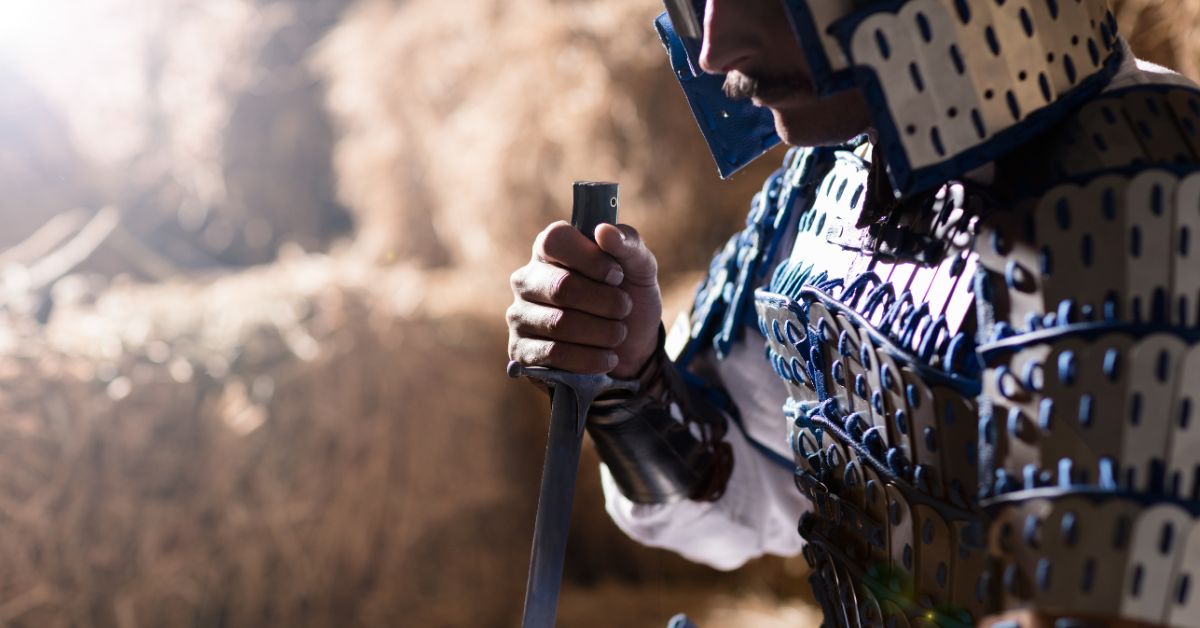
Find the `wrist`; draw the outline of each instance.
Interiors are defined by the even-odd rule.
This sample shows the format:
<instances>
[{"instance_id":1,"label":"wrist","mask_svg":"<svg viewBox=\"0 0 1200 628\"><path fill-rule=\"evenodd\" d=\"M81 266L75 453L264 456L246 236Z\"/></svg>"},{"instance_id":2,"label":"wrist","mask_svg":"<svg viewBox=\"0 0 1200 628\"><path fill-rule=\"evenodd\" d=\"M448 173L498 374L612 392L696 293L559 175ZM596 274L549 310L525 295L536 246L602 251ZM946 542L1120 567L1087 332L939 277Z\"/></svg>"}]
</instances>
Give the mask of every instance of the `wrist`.
<instances>
[{"instance_id":1,"label":"wrist","mask_svg":"<svg viewBox=\"0 0 1200 628\"><path fill-rule=\"evenodd\" d=\"M587 428L601 458L608 466L615 483L623 495L635 503L666 503L684 498L699 501L716 501L722 494L732 468L732 449L723 439L726 430L725 417L720 411L690 396L685 384L664 350L665 333L660 325L658 347L638 374L638 385L635 392L615 391L602 395L593 403L588 419Z\"/></svg>"}]
</instances>

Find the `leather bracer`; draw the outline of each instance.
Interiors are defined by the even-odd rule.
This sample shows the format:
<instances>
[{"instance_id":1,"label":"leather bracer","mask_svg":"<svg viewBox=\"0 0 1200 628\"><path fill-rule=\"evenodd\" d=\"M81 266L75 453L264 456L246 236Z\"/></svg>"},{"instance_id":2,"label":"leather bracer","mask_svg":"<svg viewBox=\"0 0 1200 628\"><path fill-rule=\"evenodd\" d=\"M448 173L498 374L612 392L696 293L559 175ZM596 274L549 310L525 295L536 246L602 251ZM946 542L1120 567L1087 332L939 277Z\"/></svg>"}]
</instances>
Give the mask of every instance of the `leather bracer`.
<instances>
[{"instance_id":1,"label":"leather bracer","mask_svg":"<svg viewBox=\"0 0 1200 628\"><path fill-rule=\"evenodd\" d=\"M635 394L621 391L604 394L594 402L590 410L587 428L601 458L608 467L621 493L636 504L666 503L685 498L700 501L714 501L722 495L732 468L732 452L729 444L723 441L727 426L725 416L709 401L690 391L663 349L661 332L659 347L638 377L639 386Z\"/></svg>"}]
</instances>

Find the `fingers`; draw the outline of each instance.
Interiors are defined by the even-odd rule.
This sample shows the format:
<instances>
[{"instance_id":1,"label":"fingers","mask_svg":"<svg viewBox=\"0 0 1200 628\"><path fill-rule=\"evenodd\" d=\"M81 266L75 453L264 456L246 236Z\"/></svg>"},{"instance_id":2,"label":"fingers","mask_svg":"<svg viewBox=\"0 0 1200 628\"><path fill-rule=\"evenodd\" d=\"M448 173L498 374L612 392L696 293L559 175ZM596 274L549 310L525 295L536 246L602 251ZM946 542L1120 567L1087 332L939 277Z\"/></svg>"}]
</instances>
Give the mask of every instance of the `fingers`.
<instances>
[{"instance_id":1,"label":"fingers","mask_svg":"<svg viewBox=\"0 0 1200 628\"><path fill-rule=\"evenodd\" d=\"M616 349L625 339L627 331L624 323L595 316L578 311L553 308L531 303L515 303L509 309L507 315L510 331L522 337L534 337L607 349Z\"/></svg>"},{"instance_id":2,"label":"fingers","mask_svg":"<svg viewBox=\"0 0 1200 628\"><path fill-rule=\"evenodd\" d=\"M510 277L515 299L508 312L510 358L528 366L546 366L578 373L599 374L622 369L627 361L634 372L654 346L661 312L656 259L634 228L624 225L599 225L595 232L595 243L561 220L542 231L533 246L533 259Z\"/></svg>"},{"instance_id":3,"label":"fingers","mask_svg":"<svg viewBox=\"0 0 1200 628\"><path fill-rule=\"evenodd\" d=\"M598 246L604 252L615 258L624 269L626 280L638 286L647 287L657 284L657 262L655 257L642 240L637 230L628 225L605 225L597 226L595 234Z\"/></svg>"},{"instance_id":4,"label":"fingers","mask_svg":"<svg viewBox=\"0 0 1200 628\"><path fill-rule=\"evenodd\" d=\"M527 366L545 366L581 374L604 374L612 370L618 363L617 355L613 351L558 341L554 341L538 338L522 338L514 334L510 334L509 357Z\"/></svg>"},{"instance_id":5,"label":"fingers","mask_svg":"<svg viewBox=\"0 0 1200 628\"><path fill-rule=\"evenodd\" d=\"M619 320L627 316L632 308L632 300L624 290L593 280L579 273L546 263L532 262L514 272L510 280L515 296L524 301L574 310L608 319Z\"/></svg>"},{"instance_id":6,"label":"fingers","mask_svg":"<svg viewBox=\"0 0 1200 628\"><path fill-rule=\"evenodd\" d=\"M533 248L533 259L554 264L576 271L593 280L615 286L620 285L624 278L624 272L620 265L610 256L601 251L596 245L576 229L563 220L552 224L542 231L535 240Z\"/></svg>"}]
</instances>

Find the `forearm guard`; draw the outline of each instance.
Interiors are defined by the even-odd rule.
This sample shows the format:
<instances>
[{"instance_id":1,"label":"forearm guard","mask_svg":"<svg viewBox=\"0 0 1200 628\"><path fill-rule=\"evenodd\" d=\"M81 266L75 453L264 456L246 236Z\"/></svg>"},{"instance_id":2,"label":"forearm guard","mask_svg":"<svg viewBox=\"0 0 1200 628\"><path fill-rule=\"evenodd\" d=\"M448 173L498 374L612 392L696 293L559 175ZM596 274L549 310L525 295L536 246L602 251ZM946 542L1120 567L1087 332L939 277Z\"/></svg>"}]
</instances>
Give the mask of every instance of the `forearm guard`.
<instances>
[{"instance_id":1,"label":"forearm guard","mask_svg":"<svg viewBox=\"0 0 1200 628\"><path fill-rule=\"evenodd\" d=\"M685 498L698 501L714 501L722 495L732 469L732 450L723 439L727 425L724 415L712 404L697 394L692 394L663 349L661 340L659 348L638 377L639 387L635 393L621 392L608 393L595 401L591 407L587 428L601 458L608 467L620 491L633 502L645 504L670 502Z\"/></svg>"}]
</instances>

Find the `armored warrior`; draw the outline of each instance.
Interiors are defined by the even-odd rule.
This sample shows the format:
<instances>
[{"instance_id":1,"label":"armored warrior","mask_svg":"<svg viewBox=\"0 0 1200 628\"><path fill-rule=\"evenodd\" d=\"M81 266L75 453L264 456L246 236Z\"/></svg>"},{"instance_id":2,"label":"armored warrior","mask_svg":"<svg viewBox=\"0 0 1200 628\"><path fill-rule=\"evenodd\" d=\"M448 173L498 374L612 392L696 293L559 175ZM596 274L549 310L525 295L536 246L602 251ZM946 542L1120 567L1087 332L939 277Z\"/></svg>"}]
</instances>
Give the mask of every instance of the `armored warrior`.
<instances>
[{"instance_id":1,"label":"armored warrior","mask_svg":"<svg viewBox=\"0 0 1200 628\"><path fill-rule=\"evenodd\" d=\"M588 429L601 455L609 514L633 538L727 570L763 553L804 554L828 626L967 626L1200 625L1200 415L1200 266L1190 256L1200 248L1200 88L1169 71L1135 60L1104 0L671 0L655 26L723 177L781 141L794 146L754 199L744 229L715 255L688 319L663 334L654 257L630 226L600 226L594 244L562 223L539 235L531 262L514 273L509 355L522 363L638 378L638 392L607 395L592 408Z\"/></svg>"}]
</instances>

